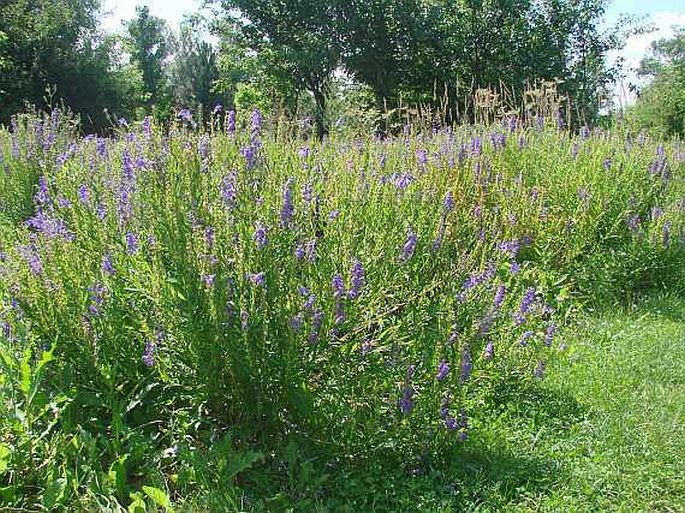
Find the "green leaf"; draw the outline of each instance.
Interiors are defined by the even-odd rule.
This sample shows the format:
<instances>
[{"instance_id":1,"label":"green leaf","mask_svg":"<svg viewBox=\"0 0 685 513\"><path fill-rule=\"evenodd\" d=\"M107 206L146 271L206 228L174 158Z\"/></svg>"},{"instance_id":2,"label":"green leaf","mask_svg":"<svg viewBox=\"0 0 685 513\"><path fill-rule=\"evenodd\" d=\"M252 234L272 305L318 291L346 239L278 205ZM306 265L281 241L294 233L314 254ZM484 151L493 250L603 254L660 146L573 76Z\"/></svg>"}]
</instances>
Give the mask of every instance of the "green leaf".
<instances>
[{"instance_id":1,"label":"green leaf","mask_svg":"<svg viewBox=\"0 0 685 513\"><path fill-rule=\"evenodd\" d=\"M8 446L4 444L0 444L0 477L6 471L8 467L11 454L11 450Z\"/></svg>"},{"instance_id":2,"label":"green leaf","mask_svg":"<svg viewBox=\"0 0 685 513\"><path fill-rule=\"evenodd\" d=\"M144 493L154 501L156 505L165 508L167 511L172 512L174 511L170 500L168 496L165 492L160 489L154 487L148 486L143 486L142 488Z\"/></svg>"},{"instance_id":3,"label":"green leaf","mask_svg":"<svg viewBox=\"0 0 685 513\"><path fill-rule=\"evenodd\" d=\"M43 498L42 502L44 507L47 509L52 509L63 499L67 481L63 478L59 478L49 483L43 494Z\"/></svg>"}]
</instances>

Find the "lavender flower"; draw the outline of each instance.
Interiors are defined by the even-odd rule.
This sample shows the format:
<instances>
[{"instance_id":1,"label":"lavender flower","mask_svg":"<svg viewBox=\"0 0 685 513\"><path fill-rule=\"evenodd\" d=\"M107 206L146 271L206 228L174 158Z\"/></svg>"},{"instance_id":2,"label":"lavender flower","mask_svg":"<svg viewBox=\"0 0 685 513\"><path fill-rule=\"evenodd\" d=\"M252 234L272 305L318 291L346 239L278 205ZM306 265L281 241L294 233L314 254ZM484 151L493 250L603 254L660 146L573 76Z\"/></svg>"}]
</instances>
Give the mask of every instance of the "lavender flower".
<instances>
[{"instance_id":1,"label":"lavender flower","mask_svg":"<svg viewBox=\"0 0 685 513\"><path fill-rule=\"evenodd\" d=\"M533 336L534 335L533 331L528 330L523 333L519 340L519 343L521 347L525 347L527 346L529 341Z\"/></svg>"},{"instance_id":2,"label":"lavender flower","mask_svg":"<svg viewBox=\"0 0 685 513\"><path fill-rule=\"evenodd\" d=\"M103 257L101 267L103 271L107 274L111 276L115 275L116 272L112 262L112 259L110 254L105 254Z\"/></svg>"},{"instance_id":3,"label":"lavender flower","mask_svg":"<svg viewBox=\"0 0 685 513\"><path fill-rule=\"evenodd\" d=\"M525 323L525 315L530 309L535 298L535 294L536 290L535 287L529 287L526 291L520 305L518 311L514 315L515 320L517 327Z\"/></svg>"},{"instance_id":4,"label":"lavender flower","mask_svg":"<svg viewBox=\"0 0 685 513\"><path fill-rule=\"evenodd\" d=\"M86 184L82 184L79 186L78 193L78 198L80 202L84 205L88 205L90 197L90 192L88 187Z\"/></svg>"},{"instance_id":5,"label":"lavender flower","mask_svg":"<svg viewBox=\"0 0 685 513\"><path fill-rule=\"evenodd\" d=\"M37 204L42 207L47 205L50 201L50 195L47 180L44 174L39 179L38 190L34 198Z\"/></svg>"},{"instance_id":6,"label":"lavender flower","mask_svg":"<svg viewBox=\"0 0 685 513\"><path fill-rule=\"evenodd\" d=\"M236 184L237 178L237 174L235 170L234 170L222 179L219 185L219 191L221 196L226 204L228 208L235 206L237 199L237 189Z\"/></svg>"},{"instance_id":7,"label":"lavender flower","mask_svg":"<svg viewBox=\"0 0 685 513\"><path fill-rule=\"evenodd\" d=\"M352 269L351 274L351 287L348 293L348 296L350 299L354 299L358 297L362 288L364 284L365 276L365 271L361 263L358 259L355 259Z\"/></svg>"},{"instance_id":8,"label":"lavender flower","mask_svg":"<svg viewBox=\"0 0 685 513\"><path fill-rule=\"evenodd\" d=\"M54 239L59 237L69 241L74 240L75 236L72 232L67 229L65 222L58 218L48 215L41 211L39 211L36 215L27 220L25 224L29 227L34 229L48 239Z\"/></svg>"},{"instance_id":9,"label":"lavender flower","mask_svg":"<svg viewBox=\"0 0 685 513\"><path fill-rule=\"evenodd\" d=\"M323 313L319 310L317 310L312 313L311 330L308 339L308 343L311 345L315 345L318 341L318 337L323 321Z\"/></svg>"},{"instance_id":10,"label":"lavender flower","mask_svg":"<svg viewBox=\"0 0 685 513\"><path fill-rule=\"evenodd\" d=\"M310 263L314 263L316 259L316 239L310 239L305 245L305 249L307 258Z\"/></svg>"},{"instance_id":11,"label":"lavender flower","mask_svg":"<svg viewBox=\"0 0 685 513\"><path fill-rule=\"evenodd\" d=\"M537 365L534 371L534 377L541 380L544 374L545 367L545 363L541 360L540 360Z\"/></svg>"},{"instance_id":12,"label":"lavender flower","mask_svg":"<svg viewBox=\"0 0 685 513\"><path fill-rule=\"evenodd\" d=\"M269 241L268 239L266 227L261 223L257 221L253 239L256 243L257 249L261 250L267 245Z\"/></svg>"},{"instance_id":13,"label":"lavender flower","mask_svg":"<svg viewBox=\"0 0 685 513\"><path fill-rule=\"evenodd\" d=\"M448 191L445 196L444 200L443 201L443 212L445 213L449 213L453 211L455 207L455 204L453 196L451 191Z\"/></svg>"},{"instance_id":14,"label":"lavender flower","mask_svg":"<svg viewBox=\"0 0 685 513\"><path fill-rule=\"evenodd\" d=\"M557 329L557 327L554 323L550 323L547 327L545 333L544 345L548 347L552 347L554 337Z\"/></svg>"},{"instance_id":15,"label":"lavender flower","mask_svg":"<svg viewBox=\"0 0 685 513\"><path fill-rule=\"evenodd\" d=\"M305 256L305 248L301 245L297 245L295 248L294 253L295 257L298 262L303 260Z\"/></svg>"},{"instance_id":16,"label":"lavender flower","mask_svg":"<svg viewBox=\"0 0 685 513\"><path fill-rule=\"evenodd\" d=\"M148 367L154 366L155 362L155 356L157 349L156 345L151 341L147 341L145 344L145 348L142 356L142 360L144 364Z\"/></svg>"},{"instance_id":17,"label":"lavender flower","mask_svg":"<svg viewBox=\"0 0 685 513\"><path fill-rule=\"evenodd\" d=\"M263 286L265 283L265 273L263 270L262 272L256 273L246 273L246 279L254 285L259 286Z\"/></svg>"},{"instance_id":18,"label":"lavender flower","mask_svg":"<svg viewBox=\"0 0 685 513\"><path fill-rule=\"evenodd\" d=\"M343 279L341 273L336 273L332 279L332 288L334 293L334 297L339 298L345 296L345 287Z\"/></svg>"},{"instance_id":19,"label":"lavender flower","mask_svg":"<svg viewBox=\"0 0 685 513\"><path fill-rule=\"evenodd\" d=\"M402 391L402 397L399 401L399 404L401 411L404 415L409 415L414 407L414 403L413 399L414 395L414 390L412 384L404 384Z\"/></svg>"},{"instance_id":20,"label":"lavender flower","mask_svg":"<svg viewBox=\"0 0 685 513\"><path fill-rule=\"evenodd\" d=\"M442 359L438 365L438 367L436 377L437 381L441 382L446 378L449 373L450 369L450 366L448 362Z\"/></svg>"},{"instance_id":21,"label":"lavender flower","mask_svg":"<svg viewBox=\"0 0 685 513\"><path fill-rule=\"evenodd\" d=\"M483 355L484 360L489 360L493 359L494 355L494 345L492 341L489 341L486 346Z\"/></svg>"},{"instance_id":22,"label":"lavender flower","mask_svg":"<svg viewBox=\"0 0 685 513\"><path fill-rule=\"evenodd\" d=\"M415 232L411 229L409 229L406 241L403 247L402 253L399 259L403 262L407 262L413 255L416 247L417 241L417 236Z\"/></svg>"},{"instance_id":23,"label":"lavender flower","mask_svg":"<svg viewBox=\"0 0 685 513\"><path fill-rule=\"evenodd\" d=\"M126 235L127 252L129 255L133 255L137 253L139 249L139 240L138 235L132 232L127 232Z\"/></svg>"},{"instance_id":24,"label":"lavender flower","mask_svg":"<svg viewBox=\"0 0 685 513\"><path fill-rule=\"evenodd\" d=\"M236 114L234 110L230 110L226 115L225 124L225 129L227 133L231 136L235 136L236 126Z\"/></svg>"},{"instance_id":25,"label":"lavender flower","mask_svg":"<svg viewBox=\"0 0 685 513\"><path fill-rule=\"evenodd\" d=\"M261 131L262 119L260 111L258 109L254 109L251 116L251 139L253 142L257 140Z\"/></svg>"},{"instance_id":26,"label":"lavender flower","mask_svg":"<svg viewBox=\"0 0 685 513\"><path fill-rule=\"evenodd\" d=\"M498 287L494 298L493 305L494 310L498 311L500 309L505 297L506 289L505 285L502 282Z\"/></svg>"},{"instance_id":27,"label":"lavender flower","mask_svg":"<svg viewBox=\"0 0 685 513\"><path fill-rule=\"evenodd\" d=\"M100 283L96 283L88 289L90 298L89 313L94 316L98 316L100 313L100 308L104 301L104 297L106 289L104 285Z\"/></svg>"},{"instance_id":28,"label":"lavender flower","mask_svg":"<svg viewBox=\"0 0 685 513\"><path fill-rule=\"evenodd\" d=\"M294 178L289 178L286 182L283 192L283 205L280 214L280 218L281 226L285 228L289 227L292 222L294 213L293 196L293 190Z\"/></svg>"}]
</instances>

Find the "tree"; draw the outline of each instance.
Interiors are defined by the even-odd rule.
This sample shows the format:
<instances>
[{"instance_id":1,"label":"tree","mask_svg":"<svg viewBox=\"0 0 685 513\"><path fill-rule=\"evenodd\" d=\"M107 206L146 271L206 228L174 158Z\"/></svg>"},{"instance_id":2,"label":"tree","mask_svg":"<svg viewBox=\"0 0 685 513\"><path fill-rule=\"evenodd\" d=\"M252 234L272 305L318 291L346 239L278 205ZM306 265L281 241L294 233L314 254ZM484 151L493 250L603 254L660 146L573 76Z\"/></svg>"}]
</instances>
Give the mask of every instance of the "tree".
<instances>
[{"instance_id":1,"label":"tree","mask_svg":"<svg viewBox=\"0 0 685 513\"><path fill-rule=\"evenodd\" d=\"M168 32L166 22L162 19L151 15L147 6L136 6L136 17L128 22L127 27L129 36L128 40L131 57L139 66L142 72L144 87L148 96L147 101L149 107L161 100L164 94L164 61L168 54L167 42Z\"/></svg>"},{"instance_id":2,"label":"tree","mask_svg":"<svg viewBox=\"0 0 685 513\"><path fill-rule=\"evenodd\" d=\"M651 128L665 135L678 135L685 136L685 28L679 28L672 38L659 40L652 43L650 52L642 61L638 72L641 76L652 80L640 90L635 106L628 112L628 117L641 127Z\"/></svg>"},{"instance_id":3,"label":"tree","mask_svg":"<svg viewBox=\"0 0 685 513\"><path fill-rule=\"evenodd\" d=\"M201 19L191 18L182 23L179 36L172 39L173 59L169 67L169 80L176 105L201 107L206 118L215 103L220 102L223 96L215 91L215 83L219 77L217 62L217 53L211 45L199 38Z\"/></svg>"},{"instance_id":4,"label":"tree","mask_svg":"<svg viewBox=\"0 0 685 513\"><path fill-rule=\"evenodd\" d=\"M327 131L325 119L327 88L331 75L338 65L340 57L339 31L336 27L338 20L334 3L329 1L309 0L222 0L221 4L227 14L224 29L232 32L232 36L269 64L269 72L278 80L309 91L315 100L315 121L318 137L323 138Z\"/></svg>"}]
</instances>

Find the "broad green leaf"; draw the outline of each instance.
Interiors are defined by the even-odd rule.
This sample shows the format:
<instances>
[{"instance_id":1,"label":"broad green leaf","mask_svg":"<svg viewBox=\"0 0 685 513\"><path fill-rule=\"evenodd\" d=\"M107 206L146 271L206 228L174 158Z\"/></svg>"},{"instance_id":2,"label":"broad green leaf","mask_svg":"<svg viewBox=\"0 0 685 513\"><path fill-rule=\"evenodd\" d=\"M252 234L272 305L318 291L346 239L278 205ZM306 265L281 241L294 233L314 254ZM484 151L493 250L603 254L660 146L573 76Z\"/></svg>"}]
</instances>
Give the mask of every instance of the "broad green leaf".
<instances>
[{"instance_id":1,"label":"broad green leaf","mask_svg":"<svg viewBox=\"0 0 685 513\"><path fill-rule=\"evenodd\" d=\"M173 512L174 511L170 500L168 496L165 492L160 489L154 487L148 486L143 486L142 488L144 493L154 501L156 505L160 506L164 508L169 512Z\"/></svg>"}]
</instances>

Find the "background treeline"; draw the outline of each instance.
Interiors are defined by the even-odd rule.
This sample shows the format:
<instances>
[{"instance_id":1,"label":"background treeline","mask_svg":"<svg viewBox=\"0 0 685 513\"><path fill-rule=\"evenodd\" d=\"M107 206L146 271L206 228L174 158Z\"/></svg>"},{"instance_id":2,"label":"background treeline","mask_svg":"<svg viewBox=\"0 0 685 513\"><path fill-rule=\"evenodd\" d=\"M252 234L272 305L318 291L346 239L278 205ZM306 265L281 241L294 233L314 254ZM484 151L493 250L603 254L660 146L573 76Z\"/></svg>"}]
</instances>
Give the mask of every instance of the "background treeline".
<instances>
[{"instance_id":1,"label":"background treeline","mask_svg":"<svg viewBox=\"0 0 685 513\"><path fill-rule=\"evenodd\" d=\"M217 102L228 108L253 106L293 116L310 116L320 137L335 123L353 123L368 120L382 128L407 107L433 113L445 121L474 121L474 92L482 88L496 91L498 105L522 106L530 84L553 80L566 101L564 116L576 125L596 123L600 114L609 111L612 87L620 71L607 61L608 52L621 46L630 27L626 22L608 30L601 28L606 4L601 0L226 0L209 2L203 18L198 12L173 29L163 20L151 15L147 7L138 7L135 18L124 23L122 34L105 34L98 25L101 9L99 0L5 0L0 6L0 122L8 124L12 114L31 104L40 109L62 102L81 115L84 130L101 131L120 118L130 119L153 113L159 120L169 120L181 106L192 109L198 119L207 118ZM630 120L669 133L682 132L685 98L682 32L672 41L655 43L653 55L645 61L641 72L657 76L645 89ZM205 41L210 33L214 44Z\"/></svg>"}]
</instances>

